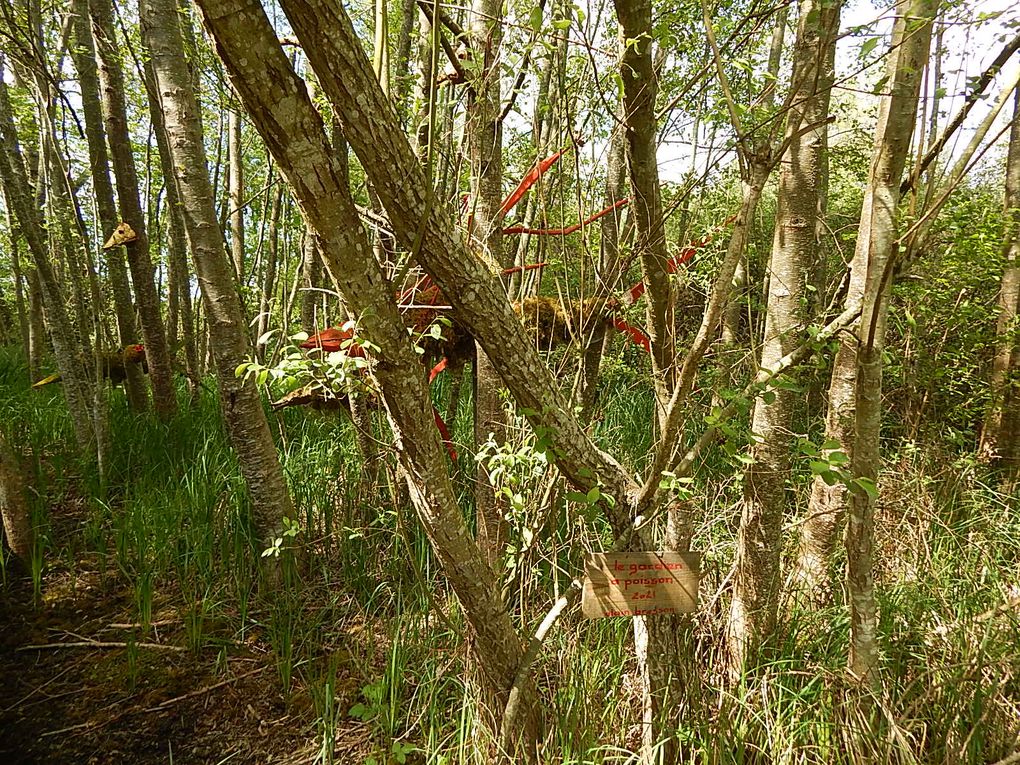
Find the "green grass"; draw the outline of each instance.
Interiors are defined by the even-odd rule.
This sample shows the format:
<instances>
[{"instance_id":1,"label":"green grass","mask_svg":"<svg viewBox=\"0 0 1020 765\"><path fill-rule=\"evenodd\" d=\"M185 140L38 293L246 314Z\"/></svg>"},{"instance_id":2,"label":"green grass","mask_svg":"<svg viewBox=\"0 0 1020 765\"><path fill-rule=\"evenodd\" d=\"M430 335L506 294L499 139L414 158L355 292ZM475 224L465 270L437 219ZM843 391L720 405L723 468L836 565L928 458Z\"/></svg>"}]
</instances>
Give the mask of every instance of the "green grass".
<instances>
[{"instance_id":1,"label":"green grass","mask_svg":"<svg viewBox=\"0 0 1020 765\"><path fill-rule=\"evenodd\" d=\"M489 754L467 668L464 621L410 508L394 503L391 491L366 489L350 424L336 417L294 410L270 417L310 557L303 582L273 591L259 590L258 549L249 520L249 500L221 426L215 391L204 390L196 405L168 423L130 413L119 390L111 394L111 451L105 486L99 486L91 460L78 456L59 389L29 390L27 372L15 353L0 350L0 422L24 458L39 535L39 560L49 567L93 560L105 578L129 587L137 619L147 624L160 604L175 603L183 615L189 648L210 653L257 636L270 645L280 686L292 699L310 698L324 763L352 725L368 726L370 748L380 763L404 753L410 762L485 763ZM725 688L718 672L726 597L714 598L731 565L741 481L729 461L714 453L698 473L694 494L700 510L695 545L705 552L704 600L713 604L694 620L695 654L704 671L698 692L701 702L677 723L685 763L992 763L1015 747L1020 690L1017 609L995 610L1019 593L1020 519L1015 498L999 494L982 468L965 455L939 453L933 445L906 446L889 457L878 529L883 687L877 698L860 693L845 678L848 617L840 599L822 611L786 606L774 652L736 688ZM551 634L535 669L549 727L545 763L631 763L640 738L636 674L630 624L619 620L589 622L569 613ZM523 484L528 518L549 516L548 537L519 561L515 574L526 586L507 594L522 634L530 634L567 578L577 574L583 550L606 541L605 523L553 492L551 508L537 507L544 478L539 474ZM601 444L637 470L651 445L651 399L632 373L610 368L594 433ZM470 520L473 460L462 447L456 482ZM466 384L453 432L465 443L470 431L470 389ZM799 470L796 487L803 494L808 476Z\"/></svg>"}]
</instances>

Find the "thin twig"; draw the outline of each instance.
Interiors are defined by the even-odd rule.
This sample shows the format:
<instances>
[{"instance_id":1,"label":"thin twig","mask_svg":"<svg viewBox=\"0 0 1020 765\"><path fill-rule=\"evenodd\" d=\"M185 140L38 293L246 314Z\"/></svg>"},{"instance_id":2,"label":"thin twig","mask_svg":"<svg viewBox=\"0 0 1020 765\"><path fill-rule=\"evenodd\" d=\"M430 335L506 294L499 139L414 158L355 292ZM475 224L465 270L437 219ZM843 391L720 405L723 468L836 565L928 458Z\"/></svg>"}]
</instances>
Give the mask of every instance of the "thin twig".
<instances>
[{"instance_id":1,"label":"thin twig","mask_svg":"<svg viewBox=\"0 0 1020 765\"><path fill-rule=\"evenodd\" d=\"M20 652L34 650L49 650L69 648L101 648L105 649L134 647L141 648L176 651L182 652L188 650L184 647L144 642L131 643L127 642L118 642L85 640L85 641L30 645L18 647L15 651Z\"/></svg>"}]
</instances>

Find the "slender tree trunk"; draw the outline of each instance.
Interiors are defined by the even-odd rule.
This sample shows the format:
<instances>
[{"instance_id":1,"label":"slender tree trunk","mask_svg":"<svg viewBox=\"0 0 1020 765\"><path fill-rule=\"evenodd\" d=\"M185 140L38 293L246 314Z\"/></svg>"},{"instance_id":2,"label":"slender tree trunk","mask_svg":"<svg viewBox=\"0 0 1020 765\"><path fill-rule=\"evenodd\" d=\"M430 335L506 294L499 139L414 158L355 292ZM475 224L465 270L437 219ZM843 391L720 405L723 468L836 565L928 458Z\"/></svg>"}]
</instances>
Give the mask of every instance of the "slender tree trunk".
<instances>
[{"instance_id":1,"label":"slender tree trunk","mask_svg":"<svg viewBox=\"0 0 1020 765\"><path fill-rule=\"evenodd\" d=\"M28 272L27 280L28 286L29 331L28 338L28 357L29 371L32 379L37 381L42 375L42 365L47 343L44 321L42 289L38 273L33 266Z\"/></svg>"},{"instance_id":2,"label":"slender tree trunk","mask_svg":"<svg viewBox=\"0 0 1020 765\"><path fill-rule=\"evenodd\" d=\"M13 209L20 228L28 244L35 266L39 294L73 424L78 445L83 453L89 454L95 443L91 413L92 387L79 362L80 343L74 334L57 277L50 262L44 223L30 192L13 118L7 86L0 68L0 173L7 205Z\"/></svg>"},{"instance_id":3,"label":"slender tree trunk","mask_svg":"<svg viewBox=\"0 0 1020 765\"><path fill-rule=\"evenodd\" d=\"M817 258L816 221L818 210L821 155L830 95L822 76L830 47L834 47L839 27L840 3L815 0L801 0L792 77L793 97L786 128L788 147L781 166L775 232L769 267L769 289L759 368L769 368L803 342L810 317L807 295L808 279ZM788 481L801 396L790 389L778 388L769 397L756 399L752 420L751 463L745 473L742 516L738 534L734 588L728 628L730 671L739 677L774 628L778 612L782 524L790 509Z\"/></svg>"},{"instance_id":4,"label":"slender tree trunk","mask_svg":"<svg viewBox=\"0 0 1020 765\"><path fill-rule=\"evenodd\" d=\"M500 0L474 0L469 20L469 35L476 68L469 96L465 130L470 166L472 190L468 208L470 237L496 271L508 267L504 253L501 220L497 217L503 196L502 185L503 169L500 73L502 6ZM477 347L475 367L475 443L480 447L492 434L498 446L506 440L506 425L501 396L501 379L482 349ZM508 536L504 501L496 495L490 483L486 465L479 463L476 469L475 503L479 543L490 565L499 571Z\"/></svg>"},{"instance_id":5,"label":"slender tree trunk","mask_svg":"<svg viewBox=\"0 0 1020 765\"><path fill-rule=\"evenodd\" d=\"M7 229L10 242L12 277L14 284L15 305L20 333L19 340L32 379L37 379L38 369L31 367L31 351L30 300L25 297L25 282L20 255L20 235L14 220L14 214L9 205L5 209L7 224Z\"/></svg>"},{"instance_id":6,"label":"slender tree trunk","mask_svg":"<svg viewBox=\"0 0 1020 765\"><path fill-rule=\"evenodd\" d=\"M167 419L177 411L177 405L169 354L146 232L145 218L140 202L139 189L126 113L124 83L120 52L115 42L112 0L89 0L94 43L97 51L106 131L108 135L122 220L134 230L137 239L126 244L129 265L137 303L156 413L162 418Z\"/></svg>"},{"instance_id":7,"label":"slender tree trunk","mask_svg":"<svg viewBox=\"0 0 1020 765\"><path fill-rule=\"evenodd\" d=\"M635 249L642 262L642 275L646 285L646 311L657 405L657 418L661 421L672 392L675 348L673 309L673 292L667 269L667 252L658 174L656 105L657 79L652 57L652 0L614 0L624 42L622 55L623 105L627 130L629 176L634 200L632 204L636 231Z\"/></svg>"},{"instance_id":8,"label":"slender tree trunk","mask_svg":"<svg viewBox=\"0 0 1020 765\"><path fill-rule=\"evenodd\" d=\"M608 163L603 208L611 207L627 196L626 175L626 128L619 123L613 130L608 151ZM598 377L606 341L606 332L587 335L582 366L582 395L583 419L590 418L596 403ZM619 278L619 259L621 210L614 210L601 219L601 234L599 276L604 283L615 286Z\"/></svg>"},{"instance_id":9,"label":"slender tree trunk","mask_svg":"<svg viewBox=\"0 0 1020 765\"><path fill-rule=\"evenodd\" d=\"M255 522L263 548L270 548L283 529L283 518L293 518L293 509L283 472L254 381L238 379L234 369L247 358L249 351L242 310L216 216L198 113L182 46L174 0L143 0L141 7L143 38L150 54L178 186L182 212L210 326L211 344L217 371L221 401L229 435L252 499Z\"/></svg>"},{"instance_id":10,"label":"slender tree trunk","mask_svg":"<svg viewBox=\"0 0 1020 765\"><path fill-rule=\"evenodd\" d=\"M229 209L228 218L231 237L230 242L231 256L239 287L243 295L246 282L245 265L244 184L244 174L242 144L241 116L238 110L230 109L228 115L228 191Z\"/></svg>"},{"instance_id":11,"label":"slender tree trunk","mask_svg":"<svg viewBox=\"0 0 1020 765\"><path fill-rule=\"evenodd\" d=\"M266 236L265 265L261 289L258 323L258 337L262 338L269 329L272 319L272 313L275 307L273 298L276 290L279 258L280 219L284 189L282 185L278 184L276 189L271 191L272 199ZM257 349L261 359L265 357L265 343Z\"/></svg>"},{"instance_id":12,"label":"slender tree trunk","mask_svg":"<svg viewBox=\"0 0 1020 765\"><path fill-rule=\"evenodd\" d=\"M900 196L900 184L915 124L920 86L928 57L937 0L910 0L899 12L887 66L890 93L881 103L874 151L858 237L857 254L866 273L859 333L852 464L855 478L877 484L881 460L879 444L882 409L882 356L896 242L896 214ZM859 489L851 492L849 522L846 536L851 624L849 668L862 682L878 685L877 609L873 581L874 517L877 492Z\"/></svg>"},{"instance_id":13,"label":"slender tree trunk","mask_svg":"<svg viewBox=\"0 0 1020 765\"><path fill-rule=\"evenodd\" d=\"M113 186L110 178L109 157L106 142L95 52L90 26L87 0L74 0L72 7L75 43L72 47L72 56L78 75L93 187L103 241L107 241L118 225L118 221ZM118 343L122 347L138 342L134 309L122 246L106 250L105 256L118 332ZM137 365L127 365L125 388L130 408L137 413L148 408L148 389L141 370Z\"/></svg>"},{"instance_id":14,"label":"slender tree trunk","mask_svg":"<svg viewBox=\"0 0 1020 765\"><path fill-rule=\"evenodd\" d=\"M299 78L293 72L260 5L252 0L202 0L198 5L233 84L281 170L290 183L330 273L353 313L360 317L362 334L378 347L375 375L379 379L398 452L416 509L460 600L473 633L473 645L489 692L495 700L494 716L506 699L523 652L491 571L469 534L461 514L432 417L432 409L424 376L398 311L392 287L373 255L321 122ZM523 754L534 757L538 741L537 710L532 686L523 723L512 729ZM335 32L333 22L312 11L306 16L292 15L292 23L306 32L308 24ZM383 113L398 124L392 106L382 97ZM381 93L370 66L367 70L373 93ZM356 62L369 66L359 45ZM354 34L345 15L344 35ZM391 166L389 184L400 174Z\"/></svg>"},{"instance_id":15,"label":"slender tree trunk","mask_svg":"<svg viewBox=\"0 0 1020 765\"><path fill-rule=\"evenodd\" d=\"M1020 477L1020 341L1017 330L1017 323L1020 316L1020 86L1014 92L1014 111L1006 163L1005 202L1004 268L999 295L999 312L996 331L998 341L990 379L991 401L982 432L981 453L990 459L1001 462L1014 477Z\"/></svg>"},{"instance_id":16,"label":"slender tree trunk","mask_svg":"<svg viewBox=\"0 0 1020 765\"><path fill-rule=\"evenodd\" d=\"M193 325L194 317L191 296L186 234L176 177L161 106L159 102L151 61L144 64L150 115L160 157L160 164L166 187L166 205L168 225L168 250L167 254L168 290L171 304L177 306L177 322L168 322L171 327L169 334L171 355L174 356L177 348L177 332L175 323L180 325L183 339L185 372L187 378L192 402L197 402L199 376L197 370L197 364Z\"/></svg>"}]
</instances>

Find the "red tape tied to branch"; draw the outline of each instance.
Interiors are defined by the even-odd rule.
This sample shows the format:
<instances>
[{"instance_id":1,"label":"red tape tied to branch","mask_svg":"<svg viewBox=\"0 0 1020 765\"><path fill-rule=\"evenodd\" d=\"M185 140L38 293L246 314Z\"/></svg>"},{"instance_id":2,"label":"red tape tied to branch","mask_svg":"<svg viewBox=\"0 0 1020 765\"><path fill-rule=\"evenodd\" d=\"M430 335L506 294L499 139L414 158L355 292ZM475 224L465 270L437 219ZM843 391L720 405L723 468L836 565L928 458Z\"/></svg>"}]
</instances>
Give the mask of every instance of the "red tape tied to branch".
<instances>
[{"instance_id":1,"label":"red tape tied to branch","mask_svg":"<svg viewBox=\"0 0 1020 765\"><path fill-rule=\"evenodd\" d=\"M523 177L518 186L504 201L495 217L500 220L510 212L537 181L541 178L543 174L559 160L570 147L567 147L540 161Z\"/></svg>"},{"instance_id":2,"label":"red tape tied to branch","mask_svg":"<svg viewBox=\"0 0 1020 765\"><path fill-rule=\"evenodd\" d=\"M554 229L540 229L528 228L519 226L504 228L502 233L507 234L524 234L544 236L562 236L571 234L592 223L607 214L620 208L629 203L630 199L623 199L591 216L581 222L566 228Z\"/></svg>"}]
</instances>

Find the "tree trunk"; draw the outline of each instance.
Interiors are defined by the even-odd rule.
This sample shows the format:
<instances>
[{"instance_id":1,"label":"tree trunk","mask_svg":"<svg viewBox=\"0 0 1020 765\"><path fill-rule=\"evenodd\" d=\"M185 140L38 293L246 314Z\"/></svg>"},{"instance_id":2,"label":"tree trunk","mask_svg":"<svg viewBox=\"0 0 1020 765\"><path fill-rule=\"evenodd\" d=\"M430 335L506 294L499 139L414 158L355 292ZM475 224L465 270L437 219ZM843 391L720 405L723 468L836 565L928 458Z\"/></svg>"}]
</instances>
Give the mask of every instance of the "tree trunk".
<instances>
[{"instance_id":1,"label":"tree trunk","mask_svg":"<svg viewBox=\"0 0 1020 765\"><path fill-rule=\"evenodd\" d=\"M258 392L252 380L240 380L234 370L248 357L249 347L230 261L224 249L221 231L216 218L213 190L210 184L198 111L184 57L174 0L145 0L140 4L143 38L150 54L178 186L186 230L209 321L212 348L227 429L252 499L255 523L263 548L272 547L274 540L282 534L284 518L293 518L293 507Z\"/></svg>"},{"instance_id":2,"label":"tree trunk","mask_svg":"<svg viewBox=\"0 0 1020 765\"><path fill-rule=\"evenodd\" d=\"M168 290L171 305L176 304L178 321L183 339L185 367L192 403L197 401L199 380L193 327L194 317L190 286L186 235L176 178L162 111L158 98L151 61L144 63L150 117L156 138L162 172L165 180L168 227L168 249L167 256ZM171 328L169 334L171 356L177 350L177 332L173 322L167 321Z\"/></svg>"},{"instance_id":3,"label":"tree trunk","mask_svg":"<svg viewBox=\"0 0 1020 765\"><path fill-rule=\"evenodd\" d=\"M646 313L657 405L657 417L661 423L674 386L673 371L675 348L673 309L673 292L667 268L668 261L658 173L656 104L657 78L652 58L652 0L614 0L624 42L621 60L624 120L627 127L628 165L633 200L632 207L635 221L636 237L634 248L641 260L643 278L646 285Z\"/></svg>"},{"instance_id":4,"label":"tree trunk","mask_svg":"<svg viewBox=\"0 0 1020 765\"><path fill-rule=\"evenodd\" d=\"M830 91L819 87L830 47L834 46L839 27L840 4L814 0L800 0L798 35L792 65L792 104L787 116L786 137L789 144L781 165L775 231L769 267L769 289L759 368L769 368L803 342L810 315L807 294L808 279L818 257L816 233L822 148ZM787 388L776 388L768 399L757 398L752 418L753 444L749 453L753 460L745 473L742 516L738 534L734 588L728 628L728 646L731 675L739 677L774 628L778 612L782 523L788 514L790 501L787 487L801 395Z\"/></svg>"},{"instance_id":5,"label":"tree trunk","mask_svg":"<svg viewBox=\"0 0 1020 765\"><path fill-rule=\"evenodd\" d=\"M244 174L242 144L241 116L239 110L231 109L228 115L228 185L230 244L231 255L239 289L243 295L246 282L245 267L244 186Z\"/></svg>"},{"instance_id":6,"label":"tree trunk","mask_svg":"<svg viewBox=\"0 0 1020 765\"><path fill-rule=\"evenodd\" d=\"M113 187L110 177L109 160L105 134L94 45L90 28L87 0L74 0L72 7L75 43L72 47L72 57L78 74L91 174L102 237L105 243L116 228L118 223ZM122 347L138 342L134 309L122 246L106 250L106 261L118 332L118 343ZM144 411L148 406L148 388L140 368L136 365L127 365L125 389L131 411Z\"/></svg>"},{"instance_id":7,"label":"tree trunk","mask_svg":"<svg viewBox=\"0 0 1020 765\"><path fill-rule=\"evenodd\" d=\"M881 103L874 150L854 259L866 272L860 324L855 395L854 441L851 448L854 479L877 484L881 460L879 444L882 409L882 357L896 243L896 212L900 197L900 184L916 119L920 86L928 57L937 0L911 0L897 19L887 66L890 93ZM863 682L877 687L879 666L877 639L877 611L873 583L874 512L878 493L859 485L851 492L849 522L847 532L848 583L851 614L849 670Z\"/></svg>"},{"instance_id":8,"label":"tree trunk","mask_svg":"<svg viewBox=\"0 0 1020 765\"><path fill-rule=\"evenodd\" d=\"M121 54L115 43L112 0L89 0L93 37L97 53L104 115L122 220L134 230L137 238L126 245L129 265L137 303L156 413L163 419L170 418L177 410L172 370L158 294L154 282L154 269L150 255L143 210L140 203L138 183L127 120Z\"/></svg>"},{"instance_id":9,"label":"tree trunk","mask_svg":"<svg viewBox=\"0 0 1020 765\"><path fill-rule=\"evenodd\" d=\"M30 567L34 544L34 537L22 469L14 452L8 443L2 430L0 430L0 510L8 547L26 570Z\"/></svg>"},{"instance_id":10,"label":"tree trunk","mask_svg":"<svg viewBox=\"0 0 1020 765\"><path fill-rule=\"evenodd\" d=\"M92 387L79 362L80 341L74 334L57 277L50 262L45 229L38 206L32 198L20 150L6 83L0 67L0 173L7 205L13 211L31 252L38 281L38 292L47 328L53 343L55 357L79 448L86 454L90 453L95 441L91 409Z\"/></svg>"},{"instance_id":11,"label":"tree trunk","mask_svg":"<svg viewBox=\"0 0 1020 765\"><path fill-rule=\"evenodd\" d=\"M200 0L204 20L234 86L284 176L288 178L319 251L352 312L360 317L362 335L377 346L375 374L380 382L397 450L418 515L461 602L473 633L473 646L490 694L497 700L491 713L497 716L512 684L523 652L490 570L470 535L458 506L434 422L425 377L397 309L393 288L374 257L319 117L300 79L293 72L260 5L252 0ZM522 724L514 728L515 748L533 758L539 741L534 687L530 687ZM303 17L294 14L304 32L309 24L334 36L336 25L315 12ZM374 93L382 93L360 46L355 61L364 66ZM398 167L386 168L387 186L398 181ZM398 124L391 104L382 99L388 117ZM345 15L344 36L353 32Z\"/></svg>"},{"instance_id":12,"label":"tree trunk","mask_svg":"<svg viewBox=\"0 0 1020 765\"><path fill-rule=\"evenodd\" d=\"M999 295L999 313L996 330L998 341L990 380L991 403L983 426L981 452L985 457L1006 467L1013 478L1020 477L1020 368L1020 342L1017 331L1017 321L1020 314L1020 86L1014 92L1014 111L1006 164L1005 203L1004 268Z\"/></svg>"},{"instance_id":13,"label":"tree trunk","mask_svg":"<svg viewBox=\"0 0 1020 765\"><path fill-rule=\"evenodd\" d=\"M277 188L271 191L272 199L268 222L264 263L264 271L261 289L258 322L258 338L262 338L269 329L272 321L272 312L274 308L274 296L277 286L277 275L279 260L280 219L284 189L282 184L277 184ZM261 359L265 360L265 343L257 349Z\"/></svg>"},{"instance_id":14,"label":"tree trunk","mask_svg":"<svg viewBox=\"0 0 1020 765\"><path fill-rule=\"evenodd\" d=\"M468 208L469 234L474 244L497 271L510 266L504 254L501 220L498 215L503 196L502 184L503 165L499 54L502 40L502 0L474 0L469 18L469 33L475 66L469 94L465 130L469 159L472 190ZM492 436L498 446L506 441L506 423L500 391L502 387L499 376L481 347L476 349L475 374L475 443L479 448ZM476 468L475 499L478 540L490 566L499 572L509 530L505 518L506 503L494 493L485 464L479 463Z\"/></svg>"}]
</instances>

